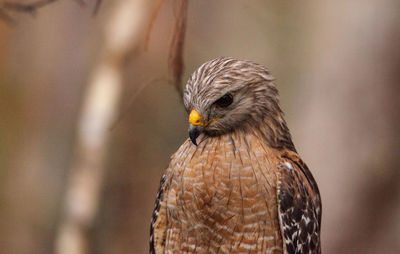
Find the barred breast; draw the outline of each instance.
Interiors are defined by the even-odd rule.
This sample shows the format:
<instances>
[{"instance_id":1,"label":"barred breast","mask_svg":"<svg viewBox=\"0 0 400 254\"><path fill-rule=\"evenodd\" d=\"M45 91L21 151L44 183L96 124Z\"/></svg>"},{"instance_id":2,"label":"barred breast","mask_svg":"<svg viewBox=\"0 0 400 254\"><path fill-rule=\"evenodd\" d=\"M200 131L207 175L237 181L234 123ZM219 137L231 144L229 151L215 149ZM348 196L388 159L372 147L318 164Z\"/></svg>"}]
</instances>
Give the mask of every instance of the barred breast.
<instances>
[{"instance_id":1,"label":"barred breast","mask_svg":"<svg viewBox=\"0 0 400 254\"><path fill-rule=\"evenodd\" d=\"M276 185L277 181L276 168L277 163L274 159L274 150L264 145L262 141L254 135L249 134L243 135L228 134L217 137L208 137L203 139L197 147L187 140L172 158L171 163L167 171L168 191L166 198L168 219L168 229L165 250L169 253L282 253L282 238L280 234L277 206Z\"/></svg>"}]
</instances>

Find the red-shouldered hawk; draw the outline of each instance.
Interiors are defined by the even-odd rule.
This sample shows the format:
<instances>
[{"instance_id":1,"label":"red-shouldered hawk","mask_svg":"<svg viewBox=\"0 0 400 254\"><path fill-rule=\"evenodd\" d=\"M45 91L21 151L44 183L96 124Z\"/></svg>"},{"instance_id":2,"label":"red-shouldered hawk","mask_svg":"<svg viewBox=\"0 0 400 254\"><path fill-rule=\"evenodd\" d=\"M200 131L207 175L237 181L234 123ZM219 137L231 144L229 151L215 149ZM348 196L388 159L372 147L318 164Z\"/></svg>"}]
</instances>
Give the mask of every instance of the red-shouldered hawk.
<instances>
[{"instance_id":1,"label":"red-shouldered hawk","mask_svg":"<svg viewBox=\"0 0 400 254\"><path fill-rule=\"evenodd\" d=\"M308 168L296 152L278 100L278 92L267 69L256 63L223 57L205 63L189 78L184 94L184 103L189 116L189 138L172 157L170 164L161 180L151 224L150 253L320 253L321 202L317 185Z\"/></svg>"}]
</instances>

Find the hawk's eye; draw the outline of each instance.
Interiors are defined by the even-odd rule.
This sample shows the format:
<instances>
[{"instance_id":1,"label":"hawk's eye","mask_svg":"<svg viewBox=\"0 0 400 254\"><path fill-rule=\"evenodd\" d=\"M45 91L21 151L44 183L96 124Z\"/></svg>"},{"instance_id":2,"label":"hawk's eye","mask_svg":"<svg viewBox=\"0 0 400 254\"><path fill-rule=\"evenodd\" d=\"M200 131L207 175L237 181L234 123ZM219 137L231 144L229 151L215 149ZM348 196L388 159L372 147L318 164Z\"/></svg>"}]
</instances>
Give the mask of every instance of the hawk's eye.
<instances>
[{"instance_id":1,"label":"hawk's eye","mask_svg":"<svg viewBox=\"0 0 400 254\"><path fill-rule=\"evenodd\" d=\"M229 93L228 93L224 95L215 102L215 104L219 106L224 108L227 107L231 104L232 104L233 100L233 96Z\"/></svg>"}]
</instances>

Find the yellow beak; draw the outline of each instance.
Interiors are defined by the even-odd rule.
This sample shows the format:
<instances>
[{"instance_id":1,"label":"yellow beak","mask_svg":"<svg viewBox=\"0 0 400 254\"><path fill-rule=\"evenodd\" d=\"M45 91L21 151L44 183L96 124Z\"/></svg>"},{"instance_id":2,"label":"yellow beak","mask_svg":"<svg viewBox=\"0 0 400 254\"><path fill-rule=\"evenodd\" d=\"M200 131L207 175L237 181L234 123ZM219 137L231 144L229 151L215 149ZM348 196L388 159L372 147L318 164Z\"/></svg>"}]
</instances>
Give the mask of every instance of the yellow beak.
<instances>
[{"instance_id":1,"label":"yellow beak","mask_svg":"<svg viewBox=\"0 0 400 254\"><path fill-rule=\"evenodd\" d=\"M204 129L208 124L221 118L222 117L217 117L207 122L203 122L203 121L199 113L194 109L193 109L190 114L189 117L189 136L193 143L193 144L197 146L196 138L202 133Z\"/></svg>"},{"instance_id":2,"label":"yellow beak","mask_svg":"<svg viewBox=\"0 0 400 254\"><path fill-rule=\"evenodd\" d=\"M200 115L197 111L193 109L190 114L189 117L189 123L190 123L196 126L202 126L206 125L204 124Z\"/></svg>"}]
</instances>

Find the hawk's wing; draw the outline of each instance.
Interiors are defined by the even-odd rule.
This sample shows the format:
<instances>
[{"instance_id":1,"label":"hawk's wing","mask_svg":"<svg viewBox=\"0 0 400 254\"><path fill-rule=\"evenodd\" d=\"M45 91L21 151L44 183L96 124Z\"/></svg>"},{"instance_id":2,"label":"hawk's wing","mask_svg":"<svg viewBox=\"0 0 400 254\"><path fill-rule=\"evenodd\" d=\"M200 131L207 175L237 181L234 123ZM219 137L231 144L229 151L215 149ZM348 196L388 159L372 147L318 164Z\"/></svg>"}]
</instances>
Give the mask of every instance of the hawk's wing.
<instances>
[{"instance_id":1,"label":"hawk's wing","mask_svg":"<svg viewBox=\"0 0 400 254\"><path fill-rule=\"evenodd\" d=\"M166 236L167 221L166 206L166 175L163 175L160 182L160 186L158 191L152 216L152 219L150 227L150 249L149 254L155 254L164 253L165 242Z\"/></svg>"},{"instance_id":2,"label":"hawk's wing","mask_svg":"<svg viewBox=\"0 0 400 254\"><path fill-rule=\"evenodd\" d=\"M303 161L295 153L289 152L282 156L283 160L280 166L280 176L278 179L277 191L279 220L280 224L285 253L290 254L295 254L299 253L304 254L317 254L321 253L320 235L321 221L321 204L319 192L317 185L311 173Z\"/></svg>"}]
</instances>

